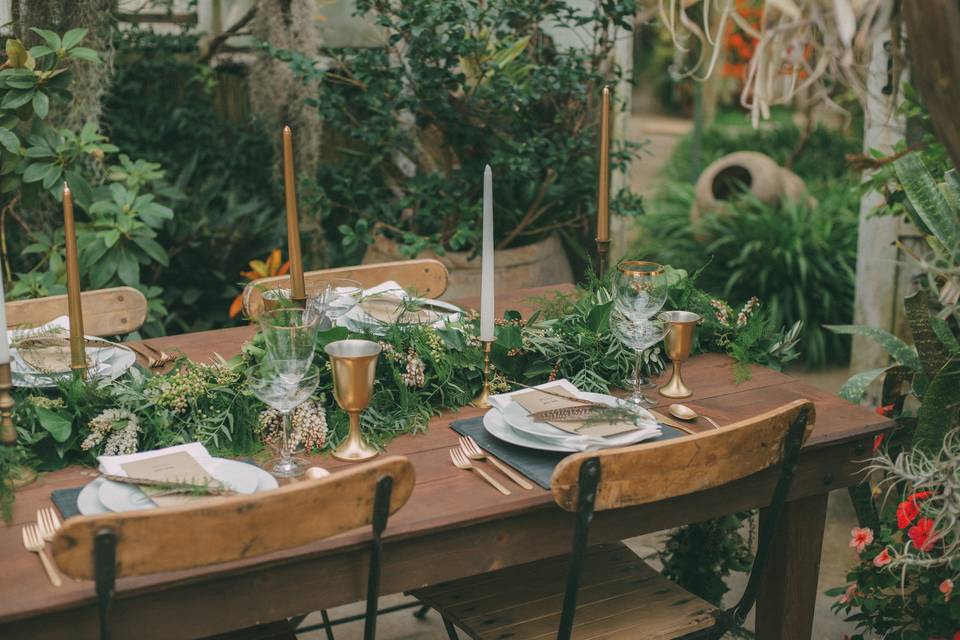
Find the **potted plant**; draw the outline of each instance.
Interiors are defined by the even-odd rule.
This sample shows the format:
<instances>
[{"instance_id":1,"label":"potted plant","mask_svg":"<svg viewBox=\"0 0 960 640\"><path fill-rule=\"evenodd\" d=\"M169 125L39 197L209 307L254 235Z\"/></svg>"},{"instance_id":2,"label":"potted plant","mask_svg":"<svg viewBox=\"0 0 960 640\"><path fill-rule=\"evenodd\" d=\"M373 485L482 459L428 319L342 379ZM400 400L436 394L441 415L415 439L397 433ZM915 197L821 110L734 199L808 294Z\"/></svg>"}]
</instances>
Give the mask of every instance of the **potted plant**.
<instances>
[{"instance_id":1,"label":"potted plant","mask_svg":"<svg viewBox=\"0 0 960 640\"><path fill-rule=\"evenodd\" d=\"M498 267L509 272L509 287L570 280L571 271L565 251L585 263L592 244L597 182L597 104L603 83L616 81L622 74L608 64L617 29L629 29L633 3L604 3L583 14L564 2L529 3L506 0L487 2L440 0L433 2L366 0L357 3L357 10L383 28L383 47L339 50L321 66L292 52L274 51L307 79L319 81L318 105L327 134L326 158L310 195L310 206L322 212L331 237L339 236L343 262L388 260L421 255L439 255L453 270L450 296L463 294L460 275L478 264L483 169L488 163L494 170L495 229ZM615 149L610 166L623 169L635 149L624 146ZM613 211L639 208L625 192L612 199ZM588 46L561 45L560 38L573 33Z\"/></svg>"}]
</instances>

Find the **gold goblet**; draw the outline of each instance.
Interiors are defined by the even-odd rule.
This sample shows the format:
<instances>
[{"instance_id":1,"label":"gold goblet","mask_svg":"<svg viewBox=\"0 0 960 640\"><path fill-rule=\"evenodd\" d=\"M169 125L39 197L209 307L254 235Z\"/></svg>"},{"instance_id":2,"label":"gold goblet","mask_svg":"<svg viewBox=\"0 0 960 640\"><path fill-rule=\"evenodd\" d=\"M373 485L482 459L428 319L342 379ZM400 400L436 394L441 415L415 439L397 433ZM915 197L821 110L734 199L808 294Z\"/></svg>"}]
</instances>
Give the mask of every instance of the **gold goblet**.
<instances>
[{"instance_id":1,"label":"gold goblet","mask_svg":"<svg viewBox=\"0 0 960 640\"><path fill-rule=\"evenodd\" d=\"M659 389L660 395L671 398L683 398L688 397L694 393L683 381L681 371L682 364L690 355L696 325L701 321L701 317L695 313L687 311L671 311L660 313L659 318L670 325L670 329L664 339L667 355L673 362L673 373L668 383Z\"/></svg>"},{"instance_id":2,"label":"gold goblet","mask_svg":"<svg viewBox=\"0 0 960 640\"><path fill-rule=\"evenodd\" d=\"M332 368L334 396L339 406L348 412L350 421L347 439L331 454L337 459L347 461L360 461L369 459L378 455L378 450L363 440L360 430L360 413L369 406L373 392L377 361L382 348L378 343L366 340L339 340L326 345L325 351L330 358Z\"/></svg>"}]
</instances>

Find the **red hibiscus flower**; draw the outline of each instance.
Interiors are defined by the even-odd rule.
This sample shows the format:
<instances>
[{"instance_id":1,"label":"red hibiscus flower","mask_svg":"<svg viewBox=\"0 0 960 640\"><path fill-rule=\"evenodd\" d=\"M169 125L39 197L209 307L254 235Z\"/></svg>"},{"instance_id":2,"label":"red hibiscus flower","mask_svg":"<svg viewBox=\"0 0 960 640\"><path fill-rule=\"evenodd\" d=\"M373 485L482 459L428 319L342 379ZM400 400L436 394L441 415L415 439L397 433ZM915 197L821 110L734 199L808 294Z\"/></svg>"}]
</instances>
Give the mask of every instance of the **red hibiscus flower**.
<instances>
[{"instance_id":1,"label":"red hibiscus flower","mask_svg":"<svg viewBox=\"0 0 960 640\"><path fill-rule=\"evenodd\" d=\"M924 552L931 550L938 537L933 531L934 521L930 518L920 518L915 525L908 530L908 535L916 548Z\"/></svg>"},{"instance_id":2,"label":"red hibiscus flower","mask_svg":"<svg viewBox=\"0 0 960 640\"><path fill-rule=\"evenodd\" d=\"M904 501L898 504L897 515L898 527L901 529L908 527L920 513L918 502L927 498L933 494L929 491L921 491L911 495Z\"/></svg>"},{"instance_id":3,"label":"red hibiscus flower","mask_svg":"<svg viewBox=\"0 0 960 640\"><path fill-rule=\"evenodd\" d=\"M879 434L874 438L872 450L875 454L877 452L882 444L885 438L885 434Z\"/></svg>"},{"instance_id":4,"label":"red hibiscus flower","mask_svg":"<svg viewBox=\"0 0 960 640\"><path fill-rule=\"evenodd\" d=\"M874 538L873 531L869 528L864 528L856 527L851 530L851 540L848 546L855 548L858 554L862 552L866 546L872 542Z\"/></svg>"},{"instance_id":5,"label":"red hibiscus flower","mask_svg":"<svg viewBox=\"0 0 960 640\"><path fill-rule=\"evenodd\" d=\"M878 555L874 557L873 562L874 566L879 568L889 564L893 561L889 553L887 548L884 548Z\"/></svg>"}]
</instances>

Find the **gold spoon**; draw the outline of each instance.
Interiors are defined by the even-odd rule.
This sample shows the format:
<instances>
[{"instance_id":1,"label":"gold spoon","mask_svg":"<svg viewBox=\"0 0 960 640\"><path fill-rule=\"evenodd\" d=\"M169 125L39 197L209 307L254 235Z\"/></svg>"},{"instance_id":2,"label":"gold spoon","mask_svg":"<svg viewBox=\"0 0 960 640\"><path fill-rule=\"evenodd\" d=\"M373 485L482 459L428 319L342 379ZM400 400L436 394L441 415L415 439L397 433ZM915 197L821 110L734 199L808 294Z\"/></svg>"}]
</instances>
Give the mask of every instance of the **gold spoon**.
<instances>
[{"instance_id":1,"label":"gold spoon","mask_svg":"<svg viewBox=\"0 0 960 640\"><path fill-rule=\"evenodd\" d=\"M684 420L690 421L695 420L700 417L702 417L717 429L720 429L720 425L711 418L705 415L699 414L688 406L680 404L671 404L669 407L669 413L675 417Z\"/></svg>"}]
</instances>

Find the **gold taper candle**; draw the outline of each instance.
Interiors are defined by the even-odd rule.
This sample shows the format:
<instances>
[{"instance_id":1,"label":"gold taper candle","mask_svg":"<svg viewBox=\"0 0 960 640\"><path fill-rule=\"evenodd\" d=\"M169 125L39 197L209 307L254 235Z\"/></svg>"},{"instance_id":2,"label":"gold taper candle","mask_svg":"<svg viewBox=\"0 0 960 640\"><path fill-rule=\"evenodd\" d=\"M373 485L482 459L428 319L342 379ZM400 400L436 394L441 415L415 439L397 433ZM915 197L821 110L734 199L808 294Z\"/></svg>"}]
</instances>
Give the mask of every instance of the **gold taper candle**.
<instances>
[{"instance_id":1,"label":"gold taper candle","mask_svg":"<svg viewBox=\"0 0 960 640\"><path fill-rule=\"evenodd\" d=\"M71 368L76 376L83 377L87 367L85 353L85 342L82 313L81 294L78 254L72 195L68 185L64 182L63 193L63 207L66 259L68 310L70 334Z\"/></svg>"},{"instance_id":2,"label":"gold taper candle","mask_svg":"<svg viewBox=\"0 0 960 640\"><path fill-rule=\"evenodd\" d=\"M284 126L282 135L283 141L283 164L285 199L291 286L291 298L296 304L305 305L306 297L299 228L295 187L292 140L292 133L289 126Z\"/></svg>"},{"instance_id":3,"label":"gold taper candle","mask_svg":"<svg viewBox=\"0 0 960 640\"><path fill-rule=\"evenodd\" d=\"M600 136L597 220L596 238L598 242L609 242L610 225L609 214L609 180L610 176L609 165L610 130L609 125L610 97L610 86L604 86L602 92L602 98L600 118Z\"/></svg>"}]
</instances>

